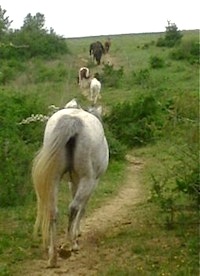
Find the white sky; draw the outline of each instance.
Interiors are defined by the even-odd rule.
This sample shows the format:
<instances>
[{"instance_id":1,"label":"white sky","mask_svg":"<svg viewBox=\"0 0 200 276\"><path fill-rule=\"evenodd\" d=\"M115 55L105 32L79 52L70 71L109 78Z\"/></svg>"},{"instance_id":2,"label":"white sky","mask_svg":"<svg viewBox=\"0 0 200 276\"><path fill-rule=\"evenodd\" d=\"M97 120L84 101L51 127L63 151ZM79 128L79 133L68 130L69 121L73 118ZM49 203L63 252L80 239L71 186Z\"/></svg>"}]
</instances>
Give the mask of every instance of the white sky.
<instances>
[{"instance_id":1,"label":"white sky","mask_svg":"<svg viewBox=\"0 0 200 276\"><path fill-rule=\"evenodd\" d=\"M150 32L164 32L167 25L167 20L171 20L171 23L175 23L179 30L199 29L200 21L200 0L134 0L102 0L98 1L90 0L42 0L1 0L0 3L1 8L6 10L6 16L9 16L9 21L13 20L12 29L19 29L23 24L24 19L29 12L33 16L38 12L45 16L45 27L49 30L51 26L57 34L66 37L76 37L93 36L119 34Z\"/></svg>"}]
</instances>

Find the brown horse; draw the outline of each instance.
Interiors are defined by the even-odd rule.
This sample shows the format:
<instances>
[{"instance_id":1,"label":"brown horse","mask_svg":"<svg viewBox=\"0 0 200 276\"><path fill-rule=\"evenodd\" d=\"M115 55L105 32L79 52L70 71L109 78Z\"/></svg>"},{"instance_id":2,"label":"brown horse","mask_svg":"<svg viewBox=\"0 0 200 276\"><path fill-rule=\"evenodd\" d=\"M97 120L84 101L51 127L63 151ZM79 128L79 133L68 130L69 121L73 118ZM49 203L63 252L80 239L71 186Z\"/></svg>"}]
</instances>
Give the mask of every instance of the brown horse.
<instances>
[{"instance_id":1,"label":"brown horse","mask_svg":"<svg viewBox=\"0 0 200 276\"><path fill-rule=\"evenodd\" d=\"M105 55L105 51L104 47L100 41L97 41L91 44L90 45L89 52L91 57L91 55L93 55L93 59L95 59L97 63L97 65L100 65L101 61L101 58L104 53Z\"/></svg>"},{"instance_id":2,"label":"brown horse","mask_svg":"<svg viewBox=\"0 0 200 276\"><path fill-rule=\"evenodd\" d=\"M111 41L109 37L107 41L106 40L104 44L105 52L106 53L108 53L111 45Z\"/></svg>"}]
</instances>

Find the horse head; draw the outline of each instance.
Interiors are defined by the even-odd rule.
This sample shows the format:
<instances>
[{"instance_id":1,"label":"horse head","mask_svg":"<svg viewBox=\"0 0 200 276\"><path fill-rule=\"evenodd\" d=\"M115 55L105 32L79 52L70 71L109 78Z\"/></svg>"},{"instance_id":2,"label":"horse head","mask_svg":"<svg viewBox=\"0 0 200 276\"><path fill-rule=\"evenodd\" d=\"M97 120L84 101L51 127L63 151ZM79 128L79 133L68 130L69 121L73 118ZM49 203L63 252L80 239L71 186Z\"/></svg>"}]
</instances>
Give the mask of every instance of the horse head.
<instances>
[{"instance_id":1,"label":"horse head","mask_svg":"<svg viewBox=\"0 0 200 276\"><path fill-rule=\"evenodd\" d=\"M90 113L96 117L102 122L102 106L96 107L93 106L89 107L85 110Z\"/></svg>"}]
</instances>

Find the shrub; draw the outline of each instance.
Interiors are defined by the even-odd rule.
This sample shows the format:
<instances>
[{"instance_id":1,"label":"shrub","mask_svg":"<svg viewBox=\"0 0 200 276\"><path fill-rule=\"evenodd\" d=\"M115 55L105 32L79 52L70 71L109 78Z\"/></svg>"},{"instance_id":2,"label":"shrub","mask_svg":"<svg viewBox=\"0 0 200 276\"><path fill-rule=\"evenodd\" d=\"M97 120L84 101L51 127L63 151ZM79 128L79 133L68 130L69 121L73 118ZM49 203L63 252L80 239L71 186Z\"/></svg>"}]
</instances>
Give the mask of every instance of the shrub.
<instances>
[{"instance_id":1,"label":"shrub","mask_svg":"<svg viewBox=\"0 0 200 276\"><path fill-rule=\"evenodd\" d=\"M150 73L148 69L142 69L137 72L134 71L131 73L133 81L134 81L134 83L138 84L143 86L148 85L150 78Z\"/></svg>"},{"instance_id":2,"label":"shrub","mask_svg":"<svg viewBox=\"0 0 200 276\"><path fill-rule=\"evenodd\" d=\"M0 84L6 85L4 84L8 83L11 80L15 78L18 73L19 75L19 72L23 72L25 69L25 68L24 64L16 60L16 59L13 58L5 61L2 61L1 65L0 74Z\"/></svg>"},{"instance_id":3,"label":"shrub","mask_svg":"<svg viewBox=\"0 0 200 276\"><path fill-rule=\"evenodd\" d=\"M175 212L179 211L183 212L189 208L198 210L199 203L199 187L200 183L199 174L198 149L198 143L197 141L191 145L187 145L184 150L179 148L178 152L174 154L178 156L178 161L174 166L169 168L165 167L164 173L159 177L152 174L152 181L151 200L157 203L160 207L163 213L166 214L167 212L166 222L167 227L170 228L174 227L175 217Z\"/></svg>"},{"instance_id":4,"label":"shrub","mask_svg":"<svg viewBox=\"0 0 200 276\"><path fill-rule=\"evenodd\" d=\"M172 22L168 21L168 26L166 26L165 38L159 38L156 44L156 46L161 47L172 47L180 43L181 40L183 35L181 33L178 29L175 23L170 23Z\"/></svg>"},{"instance_id":5,"label":"shrub","mask_svg":"<svg viewBox=\"0 0 200 276\"><path fill-rule=\"evenodd\" d=\"M179 47L178 47L174 49L173 50L170 55L172 59L177 60L187 60L190 64L199 63L199 42L194 40L189 40L191 41L185 41L180 44Z\"/></svg>"},{"instance_id":6,"label":"shrub","mask_svg":"<svg viewBox=\"0 0 200 276\"><path fill-rule=\"evenodd\" d=\"M151 68L155 69L158 68L163 68L164 66L164 60L161 58L157 56L152 56L150 59L150 64Z\"/></svg>"},{"instance_id":7,"label":"shrub","mask_svg":"<svg viewBox=\"0 0 200 276\"><path fill-rule=\"evenodd\" d=\"M113 134L109 129L108 126L105 125L105 133L108 143L109 147L109 151L110 159L117 160L124 160L127 152L127 147L118 140L117 140Z\"/></svg>"},{"instance_id":8,"label":"shrub","mask_svg":"<svg viewBox=\"0 0 200 276\"><path fill-rule=\"evenodd\" d=\"M34 153L39 146L41 142L37 137L42 137L43 127L42 123L38 124L33 124L24 126L18 124L22 119L28 117L34 111L36 113L44 107L36 101L36 99L25 96L12 96L4 94L0 94L0 142L1 146L0 151L0 161L1 165L0 178L0 207L14 206L25 203L23 202L28 198L32 191L32 187L30 184L30 166Z\"/></svg>"},{"instance_id":9,"label":"shrub","mask_svg":"<svg viewBox=\"0 0 200 276\"><path fill-rule=\"evenodd\" d=\"M120 85L122 81L124 74L123 67L122 67L119 69L118 70L113 68L113 65L106 64L103 68L102 81L103 82L105 86L110 87L116 88L120 87Z\"/></svg>"},{"instance_id":10,"label":"shrub","mask_svg":"<svg viewBox=\"0 0 200 276\"><path fill-rule=\"evenodd\" d=\"M114 137L122 143L128 146L128 147L132 147L140 145L144 145L155 140L160 134L160 131L162 127L163 121L162 111L160 106L152 95L144 97L140 97L134 102L125 102L121 104L118 104L112 108L110 114L105 117L105 121L108 125L109 129L114 135Z\"/></svg>"},{"instance_id":11,"label":"shrub","mask_svg":"<svg viewBox=\"0 0 200 276\"><path fill-rule=\"evenodd\" d=\"M56 34L52 29L48 30L44 27L45 23L45 18L43 14L38 13L34 16L28 14L24 20L24 24L20 30L10 30L5 33L0 50L1 59L7 60L13 58L20 60L25 60L29 59L33 57L42 57L46 59L51 59L63 54L70 53L66 43L66 40L62 37Z\"/></svg>"}]
</instances>

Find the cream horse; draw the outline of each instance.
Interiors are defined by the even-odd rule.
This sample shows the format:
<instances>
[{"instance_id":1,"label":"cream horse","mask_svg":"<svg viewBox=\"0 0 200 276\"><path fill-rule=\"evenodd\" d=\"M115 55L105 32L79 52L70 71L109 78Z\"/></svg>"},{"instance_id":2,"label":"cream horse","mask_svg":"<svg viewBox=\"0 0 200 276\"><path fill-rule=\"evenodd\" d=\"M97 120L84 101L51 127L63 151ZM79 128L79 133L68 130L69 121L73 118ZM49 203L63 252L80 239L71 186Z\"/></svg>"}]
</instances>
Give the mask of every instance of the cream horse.
<instances>
[{"instance_id":1,"label":"cream horse","mask_svg":"<svg viewBox=\"0 0 200 276\"><path fill-rule=\"evenodd\" d=\"M39 152L36 156L33 162L32 173L33 182L37 198L37 216L34 228L34 232L36 235L40 227L41 231L44 248L48 248L49 259L48 260L48 267L57 267L57 254L58 252L56 232L57 206L57 195L60 181L65 173L69 173L72 196L72 200L69 205L68 238L71 245L71 250L78 250L78 240L80 222L84 212L87 203L94 189L98 183L100 178L106 170L109 162L109 152L107 142L102 124L98 117L100 113L98 109L92 111L96 116L78 107L76 101L72 100L65 108L58 111L50 117L45 128L43 144Z\"/></svg>"},{"instance_id":2,"label":"cream horse","mask_svg":"<svg viewBox=\"0 0 200 276\"><path fill-rule=\"evenodd\" d=\"M101 83L98 79L94 77L91 81L90 84L90 99L94 105L97 103L98 98L101 98L100 91L101 93Z\"/></svg>"}]
</instances>

